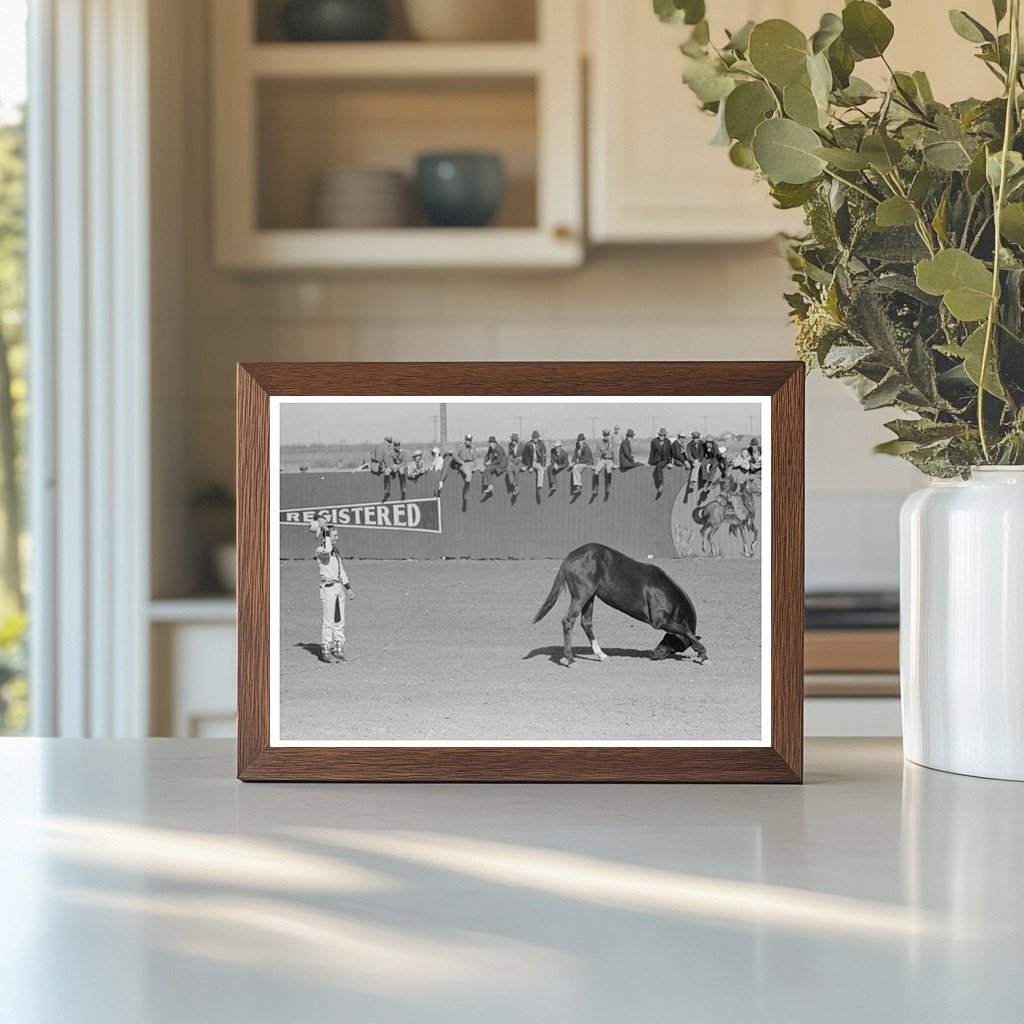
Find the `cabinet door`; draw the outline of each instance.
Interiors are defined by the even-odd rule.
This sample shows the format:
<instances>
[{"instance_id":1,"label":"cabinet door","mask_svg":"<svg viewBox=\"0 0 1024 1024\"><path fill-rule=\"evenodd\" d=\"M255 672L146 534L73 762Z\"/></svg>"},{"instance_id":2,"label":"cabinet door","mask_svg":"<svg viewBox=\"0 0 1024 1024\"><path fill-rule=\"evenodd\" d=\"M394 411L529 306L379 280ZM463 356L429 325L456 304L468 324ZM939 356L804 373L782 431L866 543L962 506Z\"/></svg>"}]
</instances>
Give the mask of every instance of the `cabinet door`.
<instances>
[{"instance_id":1,"label":"cabinet door","mask_svg":"<svg viewBox=\"0 0 1024 1024\"><path fill-rule=\"evenodd\" d=\"M716 131L716 120L700 112L694 98L681 80L684 61L678 48L689 32L688 27L663 25L655 16L649 0L590 0L589 102L589 232L593 242L700 242L763 239L782 231L798 230L802 222L798 213L775 211L764 183L755 183L750 173L730 164L727 148L709 144ZM798 3L781 0L736 0L718 4L708 3L713 34L719 38L724 28L737 29L747 20L777 16L791 18L806 29L818 16L800 17L797 8L824 9L823 0L802 0Z\"/></svg>"}]
</instances>

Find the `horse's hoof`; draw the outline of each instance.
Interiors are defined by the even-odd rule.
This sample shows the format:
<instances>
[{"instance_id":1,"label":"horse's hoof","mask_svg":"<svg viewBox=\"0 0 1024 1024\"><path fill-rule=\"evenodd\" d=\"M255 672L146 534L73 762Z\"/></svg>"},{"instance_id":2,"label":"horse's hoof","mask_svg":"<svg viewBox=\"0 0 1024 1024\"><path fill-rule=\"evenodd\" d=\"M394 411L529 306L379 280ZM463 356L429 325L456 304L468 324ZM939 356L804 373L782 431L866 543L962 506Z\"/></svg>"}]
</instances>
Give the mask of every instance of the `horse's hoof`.
<instances>
[{"instance_id":1,"label":"horse's hoof","mask_svg":"<svg viewBox=\"0 0 1024 1024\"><path fill-rule=\"evenodd\" d=\"M608 660L608 656L606 654L602 653L598 656L598 660L601 662L607 661Z\"/></svg>"},{"instance_id":2,"label":"horse's hoof","mask_svg":"<svg viewBox=\"0 0 1024 1024\"><path fill-rule=\"evenodd\" d=\"M570 668L574 667L576 663L574 659L567 659L565 657L561 658L559 663L564 666Z\"/></svg>"}]
</instances>

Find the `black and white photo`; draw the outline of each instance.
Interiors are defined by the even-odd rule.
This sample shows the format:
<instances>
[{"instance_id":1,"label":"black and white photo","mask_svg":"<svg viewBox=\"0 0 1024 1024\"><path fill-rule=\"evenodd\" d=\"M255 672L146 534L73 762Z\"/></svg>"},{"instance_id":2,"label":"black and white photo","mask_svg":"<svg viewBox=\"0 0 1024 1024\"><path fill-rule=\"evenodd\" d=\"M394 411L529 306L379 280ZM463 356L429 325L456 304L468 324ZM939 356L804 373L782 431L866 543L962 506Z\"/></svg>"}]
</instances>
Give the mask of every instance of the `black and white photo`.
<instances>
[{"instance_id":1,"label":"black and white photo","mask_svg":"<svg viewBox=\"0 0 1024 1024\"><path fill-rule=\"evenodd\" d=\"M270 401L270 741L272 746L768 746L771 735L770 491L771 487L770 402L767 397L403 397L272 397Z\"/></svg>"}]
</instances>

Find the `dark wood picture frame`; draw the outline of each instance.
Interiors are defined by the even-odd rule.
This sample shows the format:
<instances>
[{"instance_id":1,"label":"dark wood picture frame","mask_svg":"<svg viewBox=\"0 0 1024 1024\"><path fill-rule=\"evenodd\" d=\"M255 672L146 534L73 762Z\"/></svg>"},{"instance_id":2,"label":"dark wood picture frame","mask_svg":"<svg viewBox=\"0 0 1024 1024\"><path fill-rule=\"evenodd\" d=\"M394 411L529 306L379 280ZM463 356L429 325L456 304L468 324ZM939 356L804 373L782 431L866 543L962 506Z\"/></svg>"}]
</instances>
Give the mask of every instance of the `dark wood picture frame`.
<instances>
[{"instance_id":1,"label":"dark wood picture frame","mask_svg":"<svg viewBox=\"0 0 1024 1024\"><path fill-rule=\"evenodd\" d=\"M238 778L244 781L699 782L767 783L803 781L804 366L798 361L723 362L472 363L295 363L239 364L237 371L238 621ZM771 741L770 746L488 747L283 747L270 745L270 396L397 396L433 394L458 395L731 396L771 398Z\"/></svg>"}]
</instances>

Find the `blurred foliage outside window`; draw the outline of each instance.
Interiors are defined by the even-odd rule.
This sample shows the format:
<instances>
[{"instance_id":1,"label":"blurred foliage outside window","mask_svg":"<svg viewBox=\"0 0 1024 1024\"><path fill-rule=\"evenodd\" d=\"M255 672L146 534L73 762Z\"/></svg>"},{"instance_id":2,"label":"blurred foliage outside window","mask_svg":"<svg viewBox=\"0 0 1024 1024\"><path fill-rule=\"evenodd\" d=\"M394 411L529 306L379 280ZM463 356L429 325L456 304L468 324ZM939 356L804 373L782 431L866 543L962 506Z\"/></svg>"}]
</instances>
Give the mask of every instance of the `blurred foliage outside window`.
<instances>
[{"instance_id":1,"label":"blurred foliage outside window","mask_svg":"<svg viewBox=\"0 0 1024 1024\"><path fill-rule=\"evenodd\" d=\"M28 535L25 528L25 453L28 398L26 382L27 356L25 337L25 137L24 66L25 62L24 3L20 0L0 0L0 735L23 733L29 728L29 701L26 649L26 563L28 555Z\"/></svg>"}]
</instances>

